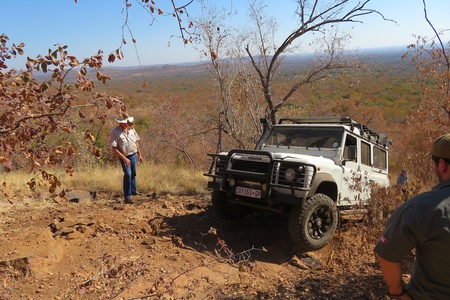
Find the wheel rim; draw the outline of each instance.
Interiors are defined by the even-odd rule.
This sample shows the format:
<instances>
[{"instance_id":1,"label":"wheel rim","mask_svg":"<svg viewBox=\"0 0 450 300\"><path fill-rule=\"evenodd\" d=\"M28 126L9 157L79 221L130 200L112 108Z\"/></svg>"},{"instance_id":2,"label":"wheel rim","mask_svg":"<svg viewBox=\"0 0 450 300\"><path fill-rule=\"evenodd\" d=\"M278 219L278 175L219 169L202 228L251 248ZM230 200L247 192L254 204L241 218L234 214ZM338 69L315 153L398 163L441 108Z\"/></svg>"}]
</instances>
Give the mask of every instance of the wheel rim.
<instances>
[{"instance_id":1,"label":"wheel rim","mask_svg":"<svg viewBox=\"0 0 450 300\"><path fill-rule=\"evenodd\" d=\"M331 225L332 221L331 213L327 206L319 206L313 211L308 220L307 227L308 232L309 236L313 239L318 240L324 237L327 233Z\"/></svg>"}]
</instances>

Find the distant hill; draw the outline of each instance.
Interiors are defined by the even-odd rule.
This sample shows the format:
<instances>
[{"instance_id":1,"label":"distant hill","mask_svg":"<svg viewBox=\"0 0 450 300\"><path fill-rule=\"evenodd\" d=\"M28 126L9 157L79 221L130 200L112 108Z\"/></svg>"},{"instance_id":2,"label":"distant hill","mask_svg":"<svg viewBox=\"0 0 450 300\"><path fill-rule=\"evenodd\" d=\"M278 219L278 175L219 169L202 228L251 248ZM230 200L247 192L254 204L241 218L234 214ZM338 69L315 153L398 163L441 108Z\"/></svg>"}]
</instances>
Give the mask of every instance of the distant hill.
<instances>
[{"instance_id":1,"label":"distant hill","mask_svg":"<svg viewBox=\"0 0 450 300\"><path fill-rule=\"evenodd\" d=\"M105 72L112 77L118 77L125 76L129 78L129 76L138 76L144 73L148 76L157 76L168 77L186 75L194 76L199 75L201 76L209 74L207 67L210 62L192 62L188 63L143 66L125 67L104 67ZM410 60L402 60L402 55L404 55L406 51L406 47L389 47L385 48L366 49L355 51L349 51L349 54L360 56L368 64L389 64L393 67L392 63L397 64L402 67L408 66L411 67ZM296 69L310 62L314 54L308 53L306 54L290 54L285 57L281 69L286 70L296 68Z\"/></svg>"},{"instance_id":2,"label":"distant hill","mask_svg":"<svg viewBox=\"0 0 450 300\"><path fill-rule=\"evenodd\" d=\"M161 77L163 78L185 76L209 76L209 72L208 68L209 62L190 62L186 63L141 66L120 67L110 66L105 66L102 72L111 77L112 80L123 79L129 80L135 78L141 79L144 73L147 78ZM349 55L356 55L362 58L369 65L380 66L380 64L384 66L388 65L392 68L403 71L412 71L413 67L409 60L401 60L406 51L406 47L390 47L388 48L382 48L366 49L355 51L349 51ZM285 57L280 70L288 71L297 70L297 71L310 62L314 54L308 53L306 54L290 54ZM33 75L39 80L45 80L50 75L41 72L37 72ZM74 73L71 78L74 79L76 75Z\"/></svg>"}]
</instances>

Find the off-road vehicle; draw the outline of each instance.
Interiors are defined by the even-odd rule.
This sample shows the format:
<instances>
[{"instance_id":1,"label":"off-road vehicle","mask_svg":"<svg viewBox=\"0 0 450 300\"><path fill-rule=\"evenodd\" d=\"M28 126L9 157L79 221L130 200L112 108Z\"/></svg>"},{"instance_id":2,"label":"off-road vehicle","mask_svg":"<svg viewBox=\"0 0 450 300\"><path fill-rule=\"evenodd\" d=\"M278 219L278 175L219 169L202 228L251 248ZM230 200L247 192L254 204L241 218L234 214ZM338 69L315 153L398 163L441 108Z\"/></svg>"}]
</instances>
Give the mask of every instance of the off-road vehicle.
<instances>
[{"instance_id":1,"label":"off-road vehicle","mask_svg":"<svg viewBox=\"0 0 450 300\"><path fill-rule=\"evenodd\" d=\"M292 241L303 250L309 251L318 249L326 245L335 233L341 215L354 211L355 207L365 207L373 185L388 186L388 150L386 137L347 117L319 117L317 118L291 118L281 119L278 123L264 131L254 150L234 149L230 151L217 154L209 154L213 159L209 172L204 175L211 177L207 187L212 189L212 206L221 218L236 219L243 217L253 208L289 214L288 229Z\"/></svg>"}]
</instances>

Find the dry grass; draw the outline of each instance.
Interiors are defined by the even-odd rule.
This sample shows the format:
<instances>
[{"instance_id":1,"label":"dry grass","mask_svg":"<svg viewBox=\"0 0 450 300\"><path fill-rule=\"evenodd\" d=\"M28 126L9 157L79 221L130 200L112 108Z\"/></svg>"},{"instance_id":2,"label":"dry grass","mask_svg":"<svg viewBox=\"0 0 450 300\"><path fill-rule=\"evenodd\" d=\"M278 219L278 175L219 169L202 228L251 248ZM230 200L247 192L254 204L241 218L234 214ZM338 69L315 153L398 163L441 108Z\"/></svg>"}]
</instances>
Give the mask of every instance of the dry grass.
<instances>
[{"instance_id":1,"label":"dry grass","mask_svg":"<svg viewBox=\"0 0 450 300\"><path fill-rule=\"evenodd\" d=\"M163 165L157 165L149 163L138 164L137 175L137 181L138 191L142 193L149 193L181 195L190 195L200 193L206 191L207 178L203 176L203 172L190 168L178 167ZM67 187L92 191L105 191L115 193L122 193L122 183L123 173L119 164L100 167L90 170L79 170L72 176L65 176L63 182Z\"/></svg>"},{"instance_id":2,"label":"dry grass","mask_svg":"<svg viewBox=\"0 0 450 300\"><path fill-rule=\"evenodd\" d=\"M49 184L45 181L41 180L36 180L36 185L32 190L28 183L33 179L31 178L36 178L36 175L28 172L20 171L8 173L3 173L1 178L2 182L2 196L7 199L25 198L29 198L36 199L41 198L48 189Z\"/></svg>"},{"instance_id":3,"label":"dry grass","mask_svg":"<svg viewBox=\"0 0 450 300\"><path fill-rule=\"evenodd\" d=\"M202 172L191 168L177 167L147 163L138 165L137 183L139 192L144 193L170 194L175 195L191 195L206 192L207 178L203 176ZM98 166L92 169L87 170L78 170L71 176L67 175L63 170L55 170L48 173L54 173L61 179L63 189L77 189L91 191L101 191L111 193L122 193L122 182L123 174L120 165L109 165L107 166ZM49 184L43 180L39 180L39 176L25 172L19 171L3 174L2 181L4 183L1 194L5 200L27 199L34 200L44 200L51 196L48 190ZM27 183L33 178L36 178L36 185L32 190Z\"/></svg>"}]
</instances>

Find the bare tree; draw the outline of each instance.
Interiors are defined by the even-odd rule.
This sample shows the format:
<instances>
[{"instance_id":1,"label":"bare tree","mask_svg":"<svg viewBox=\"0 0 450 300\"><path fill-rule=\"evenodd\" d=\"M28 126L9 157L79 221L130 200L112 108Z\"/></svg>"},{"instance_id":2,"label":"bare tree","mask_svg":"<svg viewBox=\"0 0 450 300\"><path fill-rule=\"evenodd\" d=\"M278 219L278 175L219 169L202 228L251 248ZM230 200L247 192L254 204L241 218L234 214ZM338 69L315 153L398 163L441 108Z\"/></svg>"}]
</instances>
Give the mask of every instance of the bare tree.
<instances>
[{"instance_id":1,"label":"bare tree","mask_svg":"<svg viewBox=\"0 0 450 300\"><path fill-rule=\"evenodd\" d=\"M315 0L297 0L298 9L296 13L299 23L298 27L289 34L277 48L274 43L268 44L266 32L268 25L261 16L261 11L256 1L250 5L251 17L256 25L255 41L246 45L245 49L259 78L264 97L267 104L266 116L273 125L276 121L276 113L287 103L289 99L301 86L318 81L330 75L332 71L358 67L357 63L347 60L342 50L345 38L339 35L338 25L344 23L362 22L363 17L372 14L378 14L384 19L383 15L374 9L366 8L371 0L361 1L352 6L350 1L346 0L323 1ZM315 61L315 65L305 75L298 78L297 82L278 99L272 94L273 80L277 73L280 61L296 40L304 38L309 34L317 34L318 40L322 40L324 47L317 50L323 55Z\"/></svg>"},{"instance_id":2,"label":"bare tree","mask_svg":"<svg viewBox=\"0 0 450 300\"><path fill-rule=\"evenodd\" d=\"M259 118L264 112L264 103L261 99L257 79L241 46L245 36L241 34L232 26L224 23L232 19L233 14L225 10L219 10L213 7L204 8L202 17L196 23L200 33L196 35L194 40L206 57L210 59L211 73L218 90L217 97L219 105L217 115L213 115L210 121L218 130L219 140L216 151L221 151L225 140L222 136L223 132L230 138L233 145L243 148L253 147L260 128Z\"/></svg>"},{"instance_id":3,"label":"bare tree","mask_svg":"<svg viewBox=\"0 0 450 300\"><path fill-rule=\"evenodd\" d=\"M343 34L339 35L338 24L343 23L361 22L362 17L371 14L377 14L384 18L378 11L366 7L370 0L359 2L354 6L350 6L349 0L330 1L306 0L297 0L298 8L296 14L299 24L283 41L280 46L277 46L276 38L278 26L276 21L266 15L264 1L252 0L249 4L249 16L253 28L242 29L233 27L233 14L225 11L219 12L209 7L210 11L205 12L201 19L197 21L196 26L201 32L194 41L202 45L205 56L210 59L214 78L218 85L220 106L218 115L213 121L219 129L218 151L221 149L223 138L220 134L224 133L234 141L237 147L248 148L254 143L261 130L258 118L265 117L269 120L269 125L276 123L276 113L287 104L289 99L301 86L321 80L328 76L338 74L337 70L360 67L359 62L348 59L343 50L347 36ZM293 86L274 87L279 69L286 54L297 47L295 41L304 39L308 34L313 34L318 53L312 61L310 68L303 68L296 78ZM245 96L238 91L246 91Z\"/></svg>"}]
</instances>

